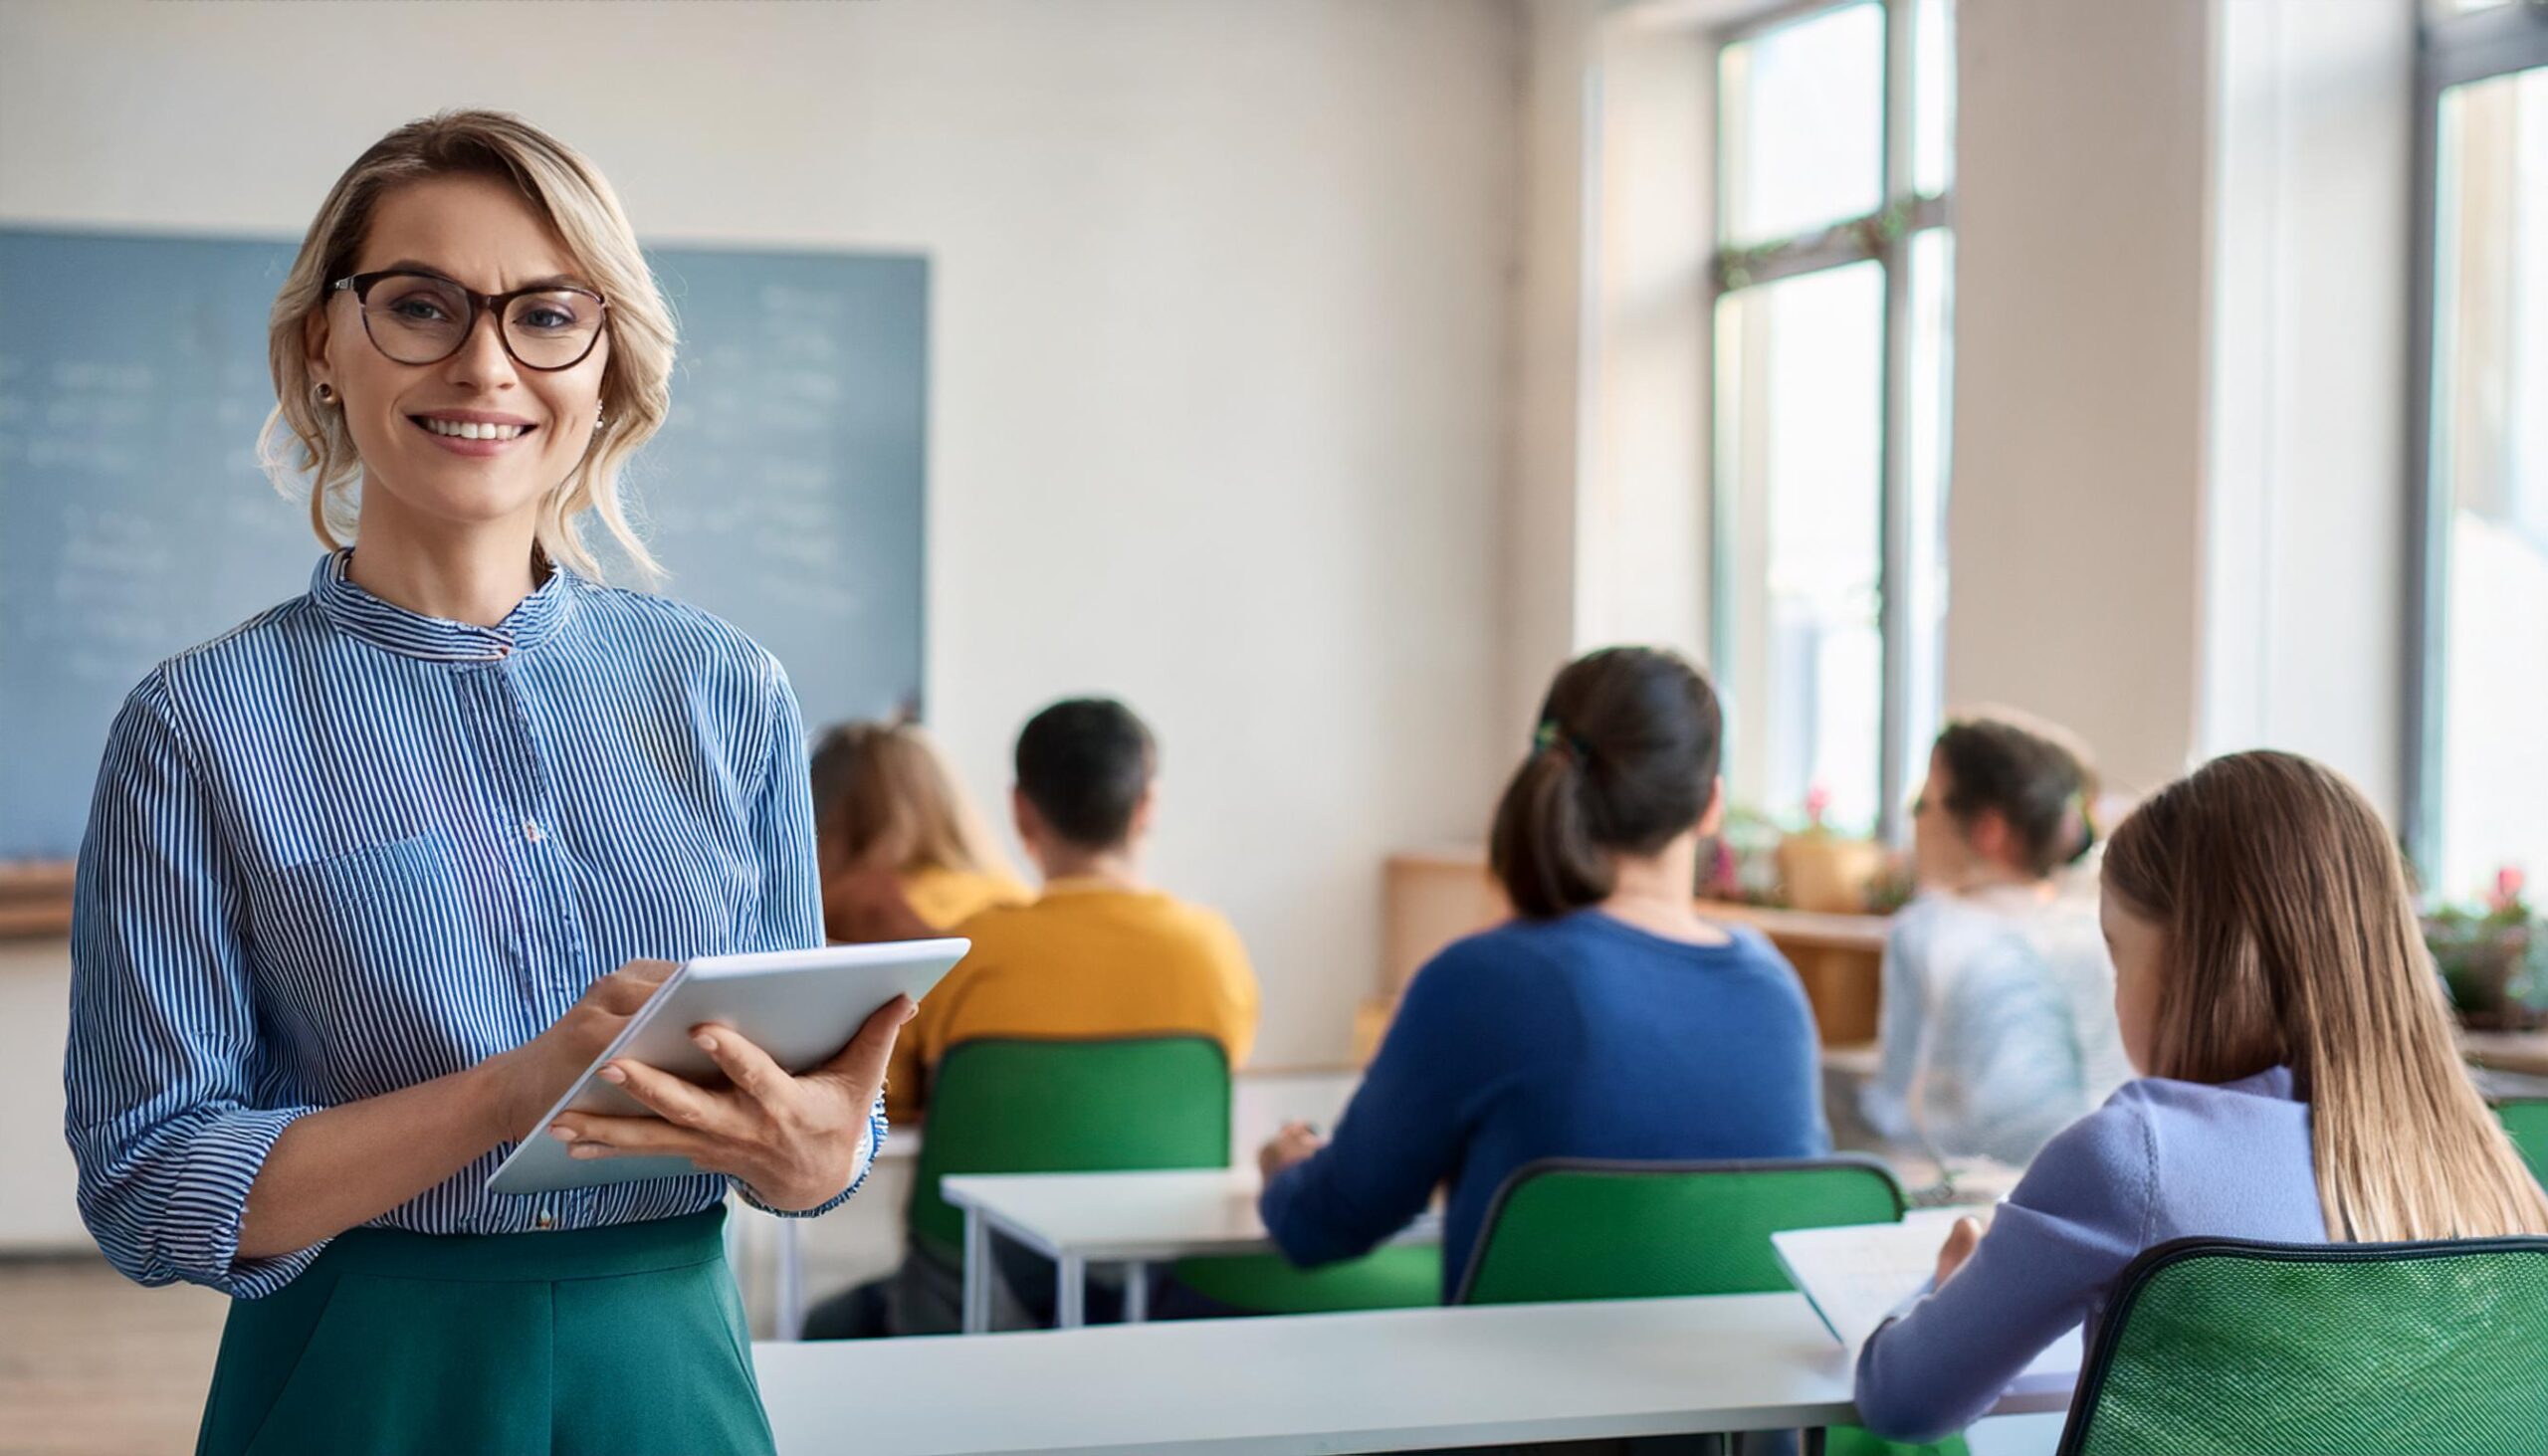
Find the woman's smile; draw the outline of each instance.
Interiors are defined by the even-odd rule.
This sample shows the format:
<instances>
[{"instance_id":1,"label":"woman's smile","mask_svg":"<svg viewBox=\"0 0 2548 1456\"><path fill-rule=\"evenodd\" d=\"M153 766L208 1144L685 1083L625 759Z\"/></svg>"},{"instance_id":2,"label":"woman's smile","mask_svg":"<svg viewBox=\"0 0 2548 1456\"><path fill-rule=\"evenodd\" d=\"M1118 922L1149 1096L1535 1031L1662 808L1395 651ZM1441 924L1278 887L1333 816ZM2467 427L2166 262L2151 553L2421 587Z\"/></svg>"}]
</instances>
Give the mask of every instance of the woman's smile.
<instances>
[{"instance_id":1,"label":"woman's smile","mask_svg":"<svg viewBox=\"0 0 2548 1456\"><path fill-rule=\"evenodd\" d=\"M539 427L522 416L493 411L466 409L449 409L407 415L408 421L442 448L460 456L484 458L504 454L531 436Z\"/></svg>"}]
</instances>

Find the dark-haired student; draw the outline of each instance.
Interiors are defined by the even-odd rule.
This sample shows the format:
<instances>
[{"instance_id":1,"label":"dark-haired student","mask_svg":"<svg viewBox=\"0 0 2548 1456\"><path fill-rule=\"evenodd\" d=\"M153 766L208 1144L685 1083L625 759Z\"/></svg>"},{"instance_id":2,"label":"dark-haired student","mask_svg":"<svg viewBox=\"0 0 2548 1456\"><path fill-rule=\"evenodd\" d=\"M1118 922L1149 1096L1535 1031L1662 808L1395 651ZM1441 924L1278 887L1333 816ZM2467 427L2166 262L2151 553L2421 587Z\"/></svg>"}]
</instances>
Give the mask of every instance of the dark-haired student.
<instances>
[{"instance_id":1,"label":"dark-haired student","mask_svg":"<svg viewBox=\"0 0 2548 1456\"><path fill-rule=\"evenodd\" d=\"M2095 1107L2131 1075L2113 1009L2113 972L2091 895L2064 891L2059 880L2096 842L2085 806L2095 789L2093 770L2059 730L2003 713L1959 718L1938 734L1914 815L1916 868L1923 892L1893 919L1882 971L1881 1071L1860 1098L1868 1122L1886 1138L1948 1157L1983 1156L2021 1168L2053 1135Z\"/></svg>"},{"instance_id":2,"label":"dark-haired student","mask_svg":"<svg viewBox=\"0 0 2548 1456\"><path fill-rule=\"evenodd\" d=\"M1044 882L1032 904L983 910L952 932L973 941L967 957L928 996L898 1043L890 1068L887 1099L898 1121L922 1112L936 1065L958 1043L992 1037L1101 1038L1189 1033L1218 1040L1235 1070L1251 1049L1259 1014L1259 989L1242 941L1222 916L1150 886L1144 872L1145 848L1155 813L1158 748L1151 730L1130 709L1109 699L1057 702L1027 723L1016 743L1013 807L1018 835ZM953 1332L960 1327L961 1273L916 1246L893 1279L836 1297L808 1313L809 1338ZM937 934L904 902L891 875L871 875L841 890L859 901L857 914L905 938ZM1051 1281L1011 1279L995 1291L1009 1322L1036 1318Z\"/></svg>"},{"instance_id":3,"label":"dark-haired student","mask_svg":"<svg viewBox=\"0 0 2548 1456\"><path fill-rule=\"evenodd\" d=\"M1515 921L1447 947L1418 972L1365 1080L1328 1144L1294 1125L1264 1148L1261 1211L1274 1240L1294 1263L1313 1266L1363 1254L1407 1225L1447 1181L1444 1256L1446 1296L1460 1278L1495 1190L1521 1164L1554 1156L1662 1160L1807 1156L1826 1152L1829 1141L1819 1101L1816 1030L1794 969L1755 932L1708 923L1693 908L1698 846L1721 817L1720 712L1713 690L1692 667L1667 652L1616 647L1566 666L1549 691L1533 746L1504 793L1493 828L1490 863L1519 914Z\"/></svg>"}]
</instances>

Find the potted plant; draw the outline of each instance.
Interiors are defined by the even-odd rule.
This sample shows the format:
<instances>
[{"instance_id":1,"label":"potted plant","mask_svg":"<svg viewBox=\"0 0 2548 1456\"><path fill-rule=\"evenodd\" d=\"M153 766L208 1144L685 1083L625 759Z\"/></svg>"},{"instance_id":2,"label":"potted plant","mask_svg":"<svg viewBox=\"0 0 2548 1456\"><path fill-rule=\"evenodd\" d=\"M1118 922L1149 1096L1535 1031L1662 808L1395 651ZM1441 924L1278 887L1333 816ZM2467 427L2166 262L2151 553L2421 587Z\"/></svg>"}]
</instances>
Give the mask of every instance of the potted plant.
<instances>
[{"instance_id":1,"label":"potted plant","mask_svg":"<svg viewBox=\"0 0 2548 1456\"><path fill-rule=\"evenodd\" d=\"M2496 885L2480 908L2446 906L2424 918L2426 940L2462 1024L2473 1030L2532 1030L2548 1022L2548 930L2525 899L2522 871L2508 865L2498 873Z\"/></svg>"}]
</instances>

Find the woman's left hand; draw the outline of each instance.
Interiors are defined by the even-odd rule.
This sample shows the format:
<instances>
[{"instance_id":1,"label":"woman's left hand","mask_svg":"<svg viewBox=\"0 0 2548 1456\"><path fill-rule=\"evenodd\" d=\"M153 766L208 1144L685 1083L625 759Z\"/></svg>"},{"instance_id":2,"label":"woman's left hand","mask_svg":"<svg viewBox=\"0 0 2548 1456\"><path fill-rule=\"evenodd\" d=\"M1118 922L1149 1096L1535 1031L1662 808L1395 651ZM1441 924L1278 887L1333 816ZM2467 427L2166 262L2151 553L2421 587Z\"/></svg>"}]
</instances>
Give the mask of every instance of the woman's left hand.
<instances>
[{"instance_id":1,"label":"woman's left hand","mask_svg":"<svg viewBox=\"0 0 2548 1456\"><path fill-rule=\"evenodd\" d=\"M761 1049L726 1025L705 1024L694 1029L694 1039L723 1069L731 1086L713 1089L699 1086L637 1061L617 1058L598 1073L659 1115L655 1118L569 1113L550 1124L550 1135L570 1144L570 1155L578 1159L627 1155L683 1155L704 1171L732 1175L771 1208L790 1212L819 1206L848 1187L897 1035L918 1009L910 997L900 997L871 1016L854 1039L826 1064L799 1077L786 1073Z\"/></svg>"}]
</instances>

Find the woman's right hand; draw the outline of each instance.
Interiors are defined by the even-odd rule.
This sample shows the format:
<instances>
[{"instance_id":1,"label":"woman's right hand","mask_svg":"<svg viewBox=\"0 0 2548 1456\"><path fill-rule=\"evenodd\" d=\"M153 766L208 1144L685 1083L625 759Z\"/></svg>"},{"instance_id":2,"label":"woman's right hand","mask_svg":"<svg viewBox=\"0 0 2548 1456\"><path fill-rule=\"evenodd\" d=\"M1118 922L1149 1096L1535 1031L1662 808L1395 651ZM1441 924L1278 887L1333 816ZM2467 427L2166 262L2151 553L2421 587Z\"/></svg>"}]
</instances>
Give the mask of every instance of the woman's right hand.
<instances>
[{"instance_id":1,"label":"woman's right hand","mask_svg":"<svg viewBox=\"0 0 2548 1456\"><path fill-rule=\"evenodd\" d=\"M493 1106L503 1141L521 1143L537 1132L537 1122L610 1044L655 991L678 968L669 960L633 960L595 982L554 1024L528 1043L482 1063L489 1076Z\"/></svg>"}]
</instances>

